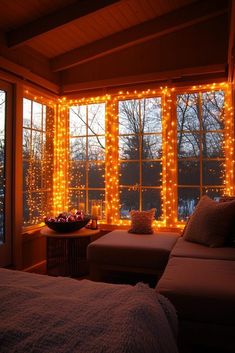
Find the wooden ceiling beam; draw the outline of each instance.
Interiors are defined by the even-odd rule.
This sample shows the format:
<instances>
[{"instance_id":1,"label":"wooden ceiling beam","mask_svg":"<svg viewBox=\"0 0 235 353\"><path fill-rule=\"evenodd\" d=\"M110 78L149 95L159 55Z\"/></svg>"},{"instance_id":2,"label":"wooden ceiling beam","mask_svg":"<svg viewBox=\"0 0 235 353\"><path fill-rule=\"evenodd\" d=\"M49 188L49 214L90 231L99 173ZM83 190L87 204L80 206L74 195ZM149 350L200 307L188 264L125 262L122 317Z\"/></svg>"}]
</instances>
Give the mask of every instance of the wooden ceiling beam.
<instances>
[{"instance_id":1,"label":"wooden ceiling beam","mask_svg":"<svg viewBox=\"0 0 235 353\"><path fill-rule=\"evenodd\" d=\"M65 25L70 22L79 18L93 13L105 7L121 1L122 0L95 0L97 1L89 0L77 0L76 2L66 7L42 17L30 23L28 23L6 33L6 38L8 47L15 47L23 44L27 41L32 39L37 36L47 32L61 26Z\"/></svg>"},{"instance_id":2,"label":"wooden ceiling beam","mask_svg":"<svg viewBox=\"0 0 235 353\"><path fill-rule=\"evenodd\" d=\"M192 4L170 13L141 24L135 26L102 39L87 45L72 50L56 57L50 60L52 71L61 71L83 63L109 54L134 45L180 30L199 23L227 12L226 3L207 0L208 1L200 1Z\"/></svg>"}]
</instances>

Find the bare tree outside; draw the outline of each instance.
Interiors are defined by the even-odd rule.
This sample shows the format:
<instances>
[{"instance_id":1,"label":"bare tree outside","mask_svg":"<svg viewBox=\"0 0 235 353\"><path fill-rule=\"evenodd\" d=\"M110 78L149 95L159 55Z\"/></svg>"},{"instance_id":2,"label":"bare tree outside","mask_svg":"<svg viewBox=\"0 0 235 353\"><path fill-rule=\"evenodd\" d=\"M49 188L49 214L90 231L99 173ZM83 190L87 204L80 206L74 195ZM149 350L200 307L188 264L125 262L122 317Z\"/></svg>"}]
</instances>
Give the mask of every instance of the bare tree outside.
<instances>
[{"instance_id":1,"label":"bare tree outside","mask_svg":"<svg viewBox=\"0 0 235 353\"><path fill-rule=\"evenodd\" d=\"M129 218L129 213L131 209L139 209L146 210L152 208L156 208L156 216L158 219L161 215L161 179L162 165L161 161L162 155L162 128L161 105L161 99L157 96L156 98L134 99L133 100L119 101L119 148L120 170L120 202L121 206L120 214L121 218Z\"/></svg>"},{"instance_id":2,"label":"bare tree outside","mask_svg":"<svg viewBox=\"0 0 235 353\"><path fill-rule=\"evenodd\" d=\"M102 210L102 219L105 215L105 208L104 204L105 198L105 186L104 182L105 170L105 106L104 102L99 104L93 104L78 106L74 106L70 107L69 120L69 141L70 145L69 156L69 209L73 208L82 209L89 213L91 213L92 202L100 202Z\"/></svg>"},{"instance_id":3,"label":"bare tree outside","mask_svg":"<svg viewBox=\"0 0 235 353\"><path fill-rule=\"evenodd\" d=\"M223 193L224 168L224 151L223 147L224 135L224 91L213 91L215 92L195 93L183 94L177 96L177 119L178 141L178 215L179 219L186 219L193 211L199 199L203 194L207 194L214 199L218 199Z\"/></svg>"}]
</instances>

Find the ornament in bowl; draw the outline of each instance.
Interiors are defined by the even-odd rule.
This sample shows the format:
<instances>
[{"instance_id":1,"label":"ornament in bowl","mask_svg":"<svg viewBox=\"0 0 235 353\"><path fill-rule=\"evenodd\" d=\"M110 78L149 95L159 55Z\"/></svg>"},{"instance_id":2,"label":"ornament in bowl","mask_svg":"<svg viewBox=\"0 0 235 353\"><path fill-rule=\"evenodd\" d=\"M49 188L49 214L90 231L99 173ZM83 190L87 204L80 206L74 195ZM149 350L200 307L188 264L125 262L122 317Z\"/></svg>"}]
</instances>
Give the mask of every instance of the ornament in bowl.
<instances>
[{"instance_id":1,"label":"ornament in bowl","mask_svg":"<svg viewBox=\"0 0 235 353\"><path fill-rule=\"evenodd\" d=\"M57 232L64 233L75 231L80 229L86 226L90 220L91 219L89 215L85 215L82 211L76 210L73 212L64 212L55 217L45 217L44 221L47 226L51 229Z\"/></svg>"}]
</instances>

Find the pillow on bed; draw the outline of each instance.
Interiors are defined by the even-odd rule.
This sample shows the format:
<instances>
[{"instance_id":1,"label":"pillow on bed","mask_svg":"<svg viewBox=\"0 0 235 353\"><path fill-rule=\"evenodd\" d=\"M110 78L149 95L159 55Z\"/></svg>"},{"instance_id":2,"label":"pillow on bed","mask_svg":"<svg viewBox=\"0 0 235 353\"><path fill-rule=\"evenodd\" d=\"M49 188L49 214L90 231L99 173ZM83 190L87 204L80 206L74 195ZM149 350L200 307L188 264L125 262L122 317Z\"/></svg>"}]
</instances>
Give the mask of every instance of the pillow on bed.
<instances>
[{"instance_id":1,"label":"pillow on bed","mask_svg":"<svg viewBox=\"0 0 235 353\"><path fill-rule=\"evenodd\" d=\"M207 196L203 196L200 200L196 207L187 224L184 233L184 239L188 241L199 243L211 247L218 247L223 246L231 233L232 228L234 223L235 211L235 201L225 202L220 203L212 200Z\"/></svg>"},{"instance_id":2,"label":"pillow on bed","mask_svg":"<svg viewBox=\"0 0 235 353\"><path fill-rule=\"evenodd\" d=\"M133 210L130 212L131 220L131 229L127 232L131 233L146 234L152 234L153 232L152 223L154 219L155 211L156 209L154 208L148 211L139 211Z\"/></svg>"}]
</instances>

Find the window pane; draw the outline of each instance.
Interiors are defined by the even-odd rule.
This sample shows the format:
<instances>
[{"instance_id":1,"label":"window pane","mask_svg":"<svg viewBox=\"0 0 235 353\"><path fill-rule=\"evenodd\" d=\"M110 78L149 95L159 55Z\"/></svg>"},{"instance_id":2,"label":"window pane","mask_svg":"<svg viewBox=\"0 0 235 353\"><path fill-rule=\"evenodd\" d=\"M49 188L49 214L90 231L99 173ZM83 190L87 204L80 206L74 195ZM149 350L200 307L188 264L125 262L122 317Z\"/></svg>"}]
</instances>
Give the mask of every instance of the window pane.
<instances>
[{"instance_id":1,"label":"window pane","mask_svg":"<svg viewBox=\"0 0 235 353\"><path fill-rule=\"evenodd\" d=\"M88 106L88 134L91 135L104 135L105 133L105 104L92 104Z\"/></svg>"},{"instance_id":2,"label":"window pane","mask_svg":"<svg viewBox=\"0 0 235 353\"><path fill-rule=\"evenodd\" d=\"M198 157L200 154L200 135L196 133L192 134L188 133L184 134L178 134L178 156L179 158L194 157Z\"/></svg>"},{"instance_id":3,"label":"window pane","mask_svg":"<svg viewBox=\"0 0 235 353\"><path fill-rule=\"evenodd\" d=\"M31 100L25 99L24 97L23 102L23 127L31 127Z\"/></svg>"},{"instance_id":4,"label":"window pane","mask_svg":"<svg viewBox=\"0 0 235 353\"><path fill-rule=\"evenodd\" d=\"M101 164L89 163L88 178L88 187L93 188L104 188L105 186L104 180L105 172L105 168L103 163Z\"/></svg>"},{"instance_id":5,"label":"window pane","mask_svg":"<svg viewBox=\"0 0 235 353\"><path fill-rule=\"evenodd\" d=\"M42 124L42 129L45 133L46 129L46 118L47 114L50 114L52 117L53 113L52 108L47 107L49 108L47 108L44 104L42 108L43 108ZM48 113L47 111L48 109Z\"/></svg>"},{"instance_id":6,"label":"window pane","mask_svg":"<svg viewBox=\"0 0 235 353\"><path fill-rule=\"evenodd\" d=\"M202 106L203 120L202 118L203 125L203 129L208 130L223 130L224 128L223 109L224 111L224 92L222 91L216 91L214 92L207 92L202 94Z\"/></svg>"},{"instance_id":7,"label":"window pane","mask_svg":"<svg viewBox=\"0 0 235 353\"><path fill-rule=\"evenodd\" d=\"M119 101L118 109L119 113L119 134L135 134L139 133L140 129L140 109L139 100L128 100L124 101Z\"/></svg>"},{"instance_id":8,"label":"window pane","mask_svg":"<svg viewBox=\"0 0 235 353\"><path fill-rule=\"evenodd\" d=\"M219 201L220 197L224 195L224 189L222 188L203 188L203 194L208 196L212 199L216 201Z\"/></svg>"},{"instance_id":9,"label":"window pane","mask_svg":"<svg viewBox=\"0 0 235 353\"><path fill-rule=\"evenodd\" d=\"M30 157L30 130L28 129L23 129L23 158L25 159L29 159Z\"/></svg>"},{"instance_id":10,"label":"window pane","mask_svg":"<svg viewBox=\"0 0 235 353\"><path fill-rule=\"evenodd\" d=\"M216 161L212 160L214 161L203 161L203 184L206 185L223 185L225 177L225 170L224 163L221 161Z\"/></svg>"},{"instance_id":11,"label":"window pane","mask_svg":"<svg viewBox=\"0 0 235 353\"><path fill-rule=\"evenodd\" d=\"M28 193L24 193L23 205L24 219L24 226L33 225L42 222L43 218L46 214L47 211L48 213L48 197L47 193L39 192L32 192Z\"/></svg>"},{"instance_id":12,"label":"window pane","mask_svg":"<svg viewBox=\"0 0 235 353\"><path fill-rule=\"evenodd\" d=\"M132 190L130 189L122 188L120 191L120 205L121 203L120 210L120 218L123 219L129 219L130 217L129 213L132 209L137 210L139 210L139 191Z\"/></svg>"},{"instance_id":13,"label":"window pane","mask_svg":"<svg viewBox=\"0 0 235 353\"><path fill-rule=\"evenodd\" d=\"M85 136L87 133L87 129L86 110L86 106L71 106L69 110L69 117L70 131L70 135L73 136Z\"/></svg>"},{"instance_id":14,"label":"window pane","mask_svg":"<svg viewBox=\"0 0 235 353\"><path fill-rule=\"evenodd\" d=\"M29 170L31 181L31 188L33 188L36 190L40 189L42 186L42 176L41 161L36 161L38 160L30 162L30 166Z\"/></svg>"},{"instance_id":15,"label":"window pane","mask_svg":"<svg viewBox=\"0 0 235 353\"><path fill-rule=\"evenodd\" d=\"M30 176L29 173L29 162L27 161L23 161L23 190L24 192L27 191L27 186L29 182L29 180L28 180Z\"/></svg>"},{"instance_id":16,"label":"window pane","mask_svg":"<svg viewBox=\"0 0 235 353\"><path fill-rule=\"evenodd\" d=\"M42 137L41 133L36 131L32 131L32 155L34 159L41 159L42 157L42 141L41 137Z\"/></svg>"},{"instance_id":17,"label":"window pane","mask_svg":"<svg viewBox=\"0 0 235 353\"><path fill-rule=\"evenodd\" d=\"M142 159L160 159L162 156L162 136L160 135L145 135L143 136L142 145Z\"/></svg>"},{"instance_id":18,"label":"window pane","mask_svg":"<svg viewBox=\"0 0 235 353\"><path fill-rule=\"evenodd\" d=\"M190 216L193 212L200 197L200 189L198 188L178 188L178 219L181 220L186 220L188 216Z\"/></svg>"},{"instance_id":19,"label":"window pane","mask_svg":"<svg viewBox=\"0 0 235 353\"><path fill-rule=\"evenodd\" d=\"M202 147L203 156L209 158L219 158L224 157L224 150L223 146L224 136L222 133L205 133L207 134L203 134Z\"/></svg>"},{"instance_id":20,"label":"window pane","mask_svg":"<svg viewBox=\"0 0 235 353\"><path fill-rule=\"evenodd\" d=\"M88 194L89 204L89 214L92 214L92 206L94 203L99 205L99 213L101 215L97 217L103 219L105 218L105 195L104 191L96 190L89 190Z\"/></svg>"},{"instance_id":21,"label":"window pane","mask_svg":"<svg viewBox=\"0 0 235 353\"><path fill-rule=\"evenodd\" d=\"M86 200L86 195L85 191L81 190L69 190L69 201L68 208L70 211L74 209L80 210L84 210L87 214L88 213L86 209L85 210Z\"/></svg>"},{"instance_id":22,"label":"window pane","mask_svg":"<svg viewBox=\"0 0 235 353\"><path fill-rule=\"evenodd\" d=\"M139 158L139 137L136 135L132 136L126 136L128 137L120 136L119 139L119 159L124 160L124 159L131 160L138 160Z\"/></svg>"},{"instance_id":23,"label":"window pane","mask_svg":"<svg viewBox=\"0 0 235 353\"><path fill-rule=\"evenodd\" d=\"M156 207L155 218L158 219L162 216L161 197L161 190L159 189L144 189L142 193L142 204L143 202L142 209L145 210L149 210Z\"/></svg>"},{"instance_id":24,"label":"window pane","mask_svg":"<svg viewBox=\"0 0 235 353\"><path fill-rule=\"evenodd\" d=\"M88 159L91 160L104 160L105 156L105 137L95 136L97 137L89 137L88 140Z\"/></svg>"},{"instance_id":25,"label":"window pane","mask_svg":"<svg viewBox=\"0 0 235 353\"><path fill-rule=\"evenodd\" d=\"M140 177L139 176L139 163L132 162L129 162L125 163L121 163L120 166L120 185L132 185L139 184Z\"/></svg>"},{"instance_id":26,"label":"window pane","mask_svg":"<svg viewBox=\"0 0 235 353\"><path fill-rule=\"evenodd\" d=\"M42 130L42 104L35 102L33 102L33 106L32 123L32 128L40 130Z\"/></svg>"},{"instance_id":27,"label":"window pane","mask_svg":"<svg viewBox=\"0 0 235 353\"><path fill-rule=\"evenodd\" d=\"M144 133L147 132L152 133L157 132L161 132L162 130L162 126L161 105L161 98L157 97L159 98L152 98L142 99L141 102L141 112L142 128Z\"/></svg>"},{"instance_id":28,"label":"window pane","mask_svg":"<svg viewBox=\"0 0 235 353\"><path fill-rule=\"evenodd\" d=\"M197 93L193 94L186 94L178 95L177 98L177 121L178 131L191 131L200 130L199 106L198 104L199 102Z\"/></svg>"},{"instance_id":29,"label":"window pane","mask_svg":"<svg viewBox=\"0 0 235 353\"><path fill-rule=\"evenodd\" d=\"M83 163L74 161L69 163L69 187L76 188L76 187L80 188L85 187L86 183L86 167L85 163Z\"/></svg>"},{"instance_id":30,"label":"window pane","mask_svg":"<svg viewBox=\"0 0 235 353\"><path fill-rule=\"evenodd\" d=\"M199 161L190 161L184 160L186 161L178 161L178 184L181 185L200 185L200 165Z\"/></svg>"},{"instance_id":31,"label":"window pane","mask_svg":"<svg viewBox=\"0 0 235 353\"><path fill-rule=\"evenodd\" d=\"M86 138L84 137L80 138L71 138L70 141L70 154L69 156L70 160L86 160Z\"/></svg>"},{"instance_id":32,"label":"window pane","mask_svg":"<svg viewBox=\"0 0 235 353\"><path fill-rule=\"evenodd\" d=\"M143 162L142 165L142 185L147 186L160 186L162 182L162 166L161 162Z\"/></svg>"}]
</instances>

